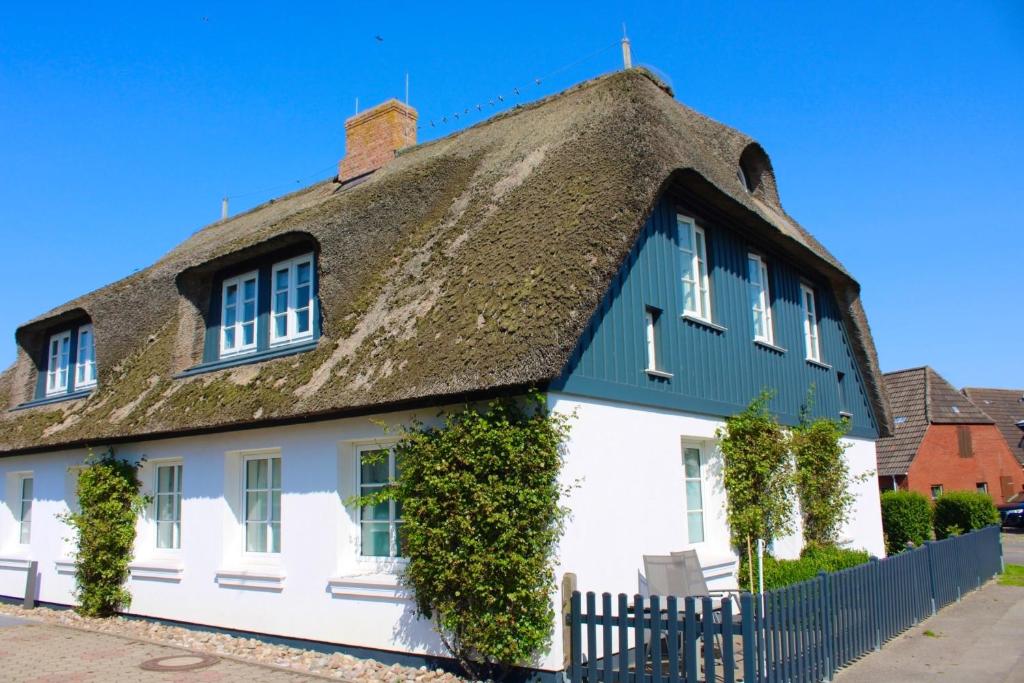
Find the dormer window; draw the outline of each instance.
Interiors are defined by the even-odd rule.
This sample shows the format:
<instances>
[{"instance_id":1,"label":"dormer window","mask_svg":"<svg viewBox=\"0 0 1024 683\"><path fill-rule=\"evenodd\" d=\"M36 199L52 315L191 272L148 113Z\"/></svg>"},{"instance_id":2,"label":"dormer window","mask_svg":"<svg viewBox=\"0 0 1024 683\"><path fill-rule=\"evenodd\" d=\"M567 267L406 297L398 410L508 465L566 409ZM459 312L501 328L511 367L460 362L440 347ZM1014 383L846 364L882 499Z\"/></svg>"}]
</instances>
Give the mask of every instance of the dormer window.
<instances>
[{"instance_id":1,"label":"dormer window","mask_svg":"<svg viewBox=\"0 0 1024 683\"><path fill-rule=\"evenodd\" d=\"M48 336L45 354L40 371L40 379L37 386L36 399L50 399L91 389L97 385L97 373L93 325L87 322L83 322L52 333Z\"/></svg>"},{"instance_id":2,"label":"dormer window","mask_svg":"<svg viewBox=\"0 0 1024 683\"><path fill-rule=\"evenodd\" d=\"M312 338L312 317L311 313L312 301L312 253L273 265L273 297L270 345L275 346L296 342Z\"/></svg>"},{"instance_id":3,"label":"dormer window","mask_svg":"<svg viewBox=\"0 0 1024 683\"><path fill-rule=\"evenodd\" d=\"M224 280L222 287L222 320L220 340L220 357L255 351L257 347L257 321L258 273L255 271Z\"/></svg>"}]
</instances>

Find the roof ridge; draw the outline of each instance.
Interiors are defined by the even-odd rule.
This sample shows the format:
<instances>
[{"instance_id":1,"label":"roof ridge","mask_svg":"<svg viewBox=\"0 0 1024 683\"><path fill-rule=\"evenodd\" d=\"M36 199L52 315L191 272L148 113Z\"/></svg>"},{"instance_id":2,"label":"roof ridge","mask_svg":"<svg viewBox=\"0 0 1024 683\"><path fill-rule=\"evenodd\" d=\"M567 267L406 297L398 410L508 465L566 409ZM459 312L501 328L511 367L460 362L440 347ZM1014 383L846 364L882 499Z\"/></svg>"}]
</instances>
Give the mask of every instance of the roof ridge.
<instances>
[{"instance_id":1,"label":"roof ridge","mask_svg":"<svg viewBox=\"0 0 1024 683\"><path fill-rule=\"evenodd\" d=\"M926 423L931 424L931 379L928 370L932 368L926 365L919 368L924 374L925 393L924 391L924 413Z\"/></svg>"}]
</instances>

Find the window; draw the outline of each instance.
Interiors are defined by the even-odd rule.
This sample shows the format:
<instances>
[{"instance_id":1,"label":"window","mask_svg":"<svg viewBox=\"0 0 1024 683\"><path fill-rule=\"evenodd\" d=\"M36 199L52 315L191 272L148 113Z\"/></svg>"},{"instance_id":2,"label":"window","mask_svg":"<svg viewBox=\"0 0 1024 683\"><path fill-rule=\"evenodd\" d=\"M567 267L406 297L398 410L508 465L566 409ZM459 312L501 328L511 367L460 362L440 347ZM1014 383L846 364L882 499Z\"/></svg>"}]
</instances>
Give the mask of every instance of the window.
<instances>
[{"instance_id":1,"label":"window","mask_svg":"<svg viewBox=\"0 0 1024 683\"><path fill-rule=\"evenodd\" d=\"M748 254L748 271L750 306L752 310L755 340L773 344L773 330L768 270L765 262L758 254Z\"/></svg>"},{"instance_id":2,"label":"window","mask_svg":"<svg viewBox=\"0 0 1024 683\"><path fill-rule=\"evenodd\" d=\"M392 500L372 505L363 506L360 510L360 529L361 555L377 557L401 557L401 504ZM396 479L398 468L393 449L368 448L359 451L359 495L364 496L380 491Z\"/></svg>"},{"instance_id":3,"label":"window","mask_svg":"<svg viewBox=\"0 0 1024 683\"><path fill-rule=\"evenodd\" d=\"M277 456L252 456L244 459L245 551L255 553L281 553L280 521L281 517L281 458Z\"/></svg>"},{"instance_id":4,"label":"window","mask_svg":"<svg viewBox=\"0 0 1024 683\"><path fill-rule=\"evenodd\" d=\"M978 482L976 485L976 491L979 493L988 494L988 487L987 482Z\"/></svg>"},{"instance_id":5,"label":"window","mask_svg":"<svg viewBox=\"0 0 1024 683\"><path fill-rule=\"evenodd\" d=\"M222 306L220 351L222 356L227 356L254 351L256 347L258 274L254 271L224 280L222 291Z\"/></svg>"},{"instance_id":6,"label":"window","mask_svg":"<svg viewBox=\"0 0 1024 683\"><path fill-rule=\"evenodd\" d=\"M704 542L704 520L701 471L701 450L694 446L685 446L683 453L686 498L687 528L689 544Z\"/></svg>"},{"instance_id":7,"label":"window","mask_svg":"<svg viewBox=\"0 0 1024 683\"><path fill-rule=\"evenodd\" d=\"M157 466L157 481L155 497L156 547L162 549L180 549L181 538L182 464L170 464Z\"/></svg>"},{"instance_id":8,"label":"window","mask_svg":"<svg viewBox=\"0 0 1024 683\"><path fill-rule=\"evenodd\" d=\"M50 396L67 392L69 385L69 372L71 337L71 331L65 331L54 335L50 337L46 382L46 395Z\"/></svg>"},{"instance_id":9,"label":"window","mask_svg":"<svg viewBox=\"0 0 1024 683\"><path fill-rule=\"evenodd\" d=\"M973 456L972 434L969 426L963 425L958 425L957 430L958 450L960 458L969 458Z\"/></svg>"},{"instance_id":10,"label":"window","mask_svg":"<svg viewBox=\"0 0 1024 683\"><path fill-rule=\"evenodd\" d=\"M931 485L931 498L934 500L938 499L943 493L943 485Z\"/></svg>"},{"instance_id":11,"label":"window","mask_svg":"<svg viewBox=\"0 0 1024 683\"><path fill-rule=\"evenodd\" d=\"M81 389L96 386L95 344L92 324L80 326L78 331L77 358L75 369L75 389Z\"/></svg>"},{"instance_id":12,"label":"window","mask_svg":"<svg viewBox=\"0 0 1024 683\"><path fill-rule=\"evenodd\" d=\"M272 270L272 280L273 284L270 339L271 345L283 344L312 338L313 264L312 253L276 264Z\"/></svg>"},{"instance_id":13,"label":"window","mask_svg":"<svg viewBox=\"0 0 1024 683\"><path fill-rule=\"evenodd\" d=\"M705 320L711 320L711 308L709 282L707 266L706 239L703 229L697 226L693 220L677 214L677 226L679 238L679 247L682 258L682 276L684 313Z\"/></svg>"},{"instance_id":14,"label":"window","mask_svg":"<svg viewBox=\"0 0 1024 683\"><path fill-rule=\"evenodd\" d=\"M24 545L30 543L31 533L32 511L34 480L32 476L25 476L21 478L19 488L20 495L19 516L19 543Z\"/></svg>"},{"instance_id":15,"label":"window","mask_svg":"<svg viewBox=\"0 0 1024 683\"><path fill-rule=\"evenodd\" d=\"M814 290L806 284L800 283L806 354L806 358L812 361L821 362L818 325Z\"/></svg>"},{"instance_id":16,"label":"window","mask_svg":"<svg viewBox=\"0 0 1024 683\"><path fill-rule=\"evenodd\" d=\"M662 372L660 368L659 353L658 326L661 310L653 307L646 307L644 316L645 324L646 362L646 372L667 378L670 374Z\"/></svg>"}]
</instances>

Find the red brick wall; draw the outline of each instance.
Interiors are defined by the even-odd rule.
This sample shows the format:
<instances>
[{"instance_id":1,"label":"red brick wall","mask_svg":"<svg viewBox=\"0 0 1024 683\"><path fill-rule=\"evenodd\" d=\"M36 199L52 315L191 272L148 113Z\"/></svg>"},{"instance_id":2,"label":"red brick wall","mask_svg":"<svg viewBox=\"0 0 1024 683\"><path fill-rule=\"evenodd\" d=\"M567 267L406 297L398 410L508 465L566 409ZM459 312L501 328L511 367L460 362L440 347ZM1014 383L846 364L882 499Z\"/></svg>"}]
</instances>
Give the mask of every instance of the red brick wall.
<instances>
[{"instance_id":1,"label":"red brick wall","mask_svg":"<svg viewBox=\"0 0 1024 683\"><path fill-rule=\"evenodd\" d=\"M339 180L343 182L378 169L394 158L396 150L416 143L417 112L396 100L391 100L350 118L346 122L346 155L339 163Z\"/></svg>"},{"instance_id":2,"label":"red brick wall","mask_svg":"<svg viewBox=\"0 0 1024 683\"><path fill-rule=\"evenodd\" d=\"M997 504L1005 502L1001 477L1010 477L1012 484L1011 495L1021 489L1024 473L995 425L964 425L970 431L973 457L961 457L958 440L958 425L932 425L928 429L908 473L906 487L930 497L932 485L942 485L944 492L959 490L975 491L977 483L987 482L989 493Z\"/></svg>"}]
</instances>

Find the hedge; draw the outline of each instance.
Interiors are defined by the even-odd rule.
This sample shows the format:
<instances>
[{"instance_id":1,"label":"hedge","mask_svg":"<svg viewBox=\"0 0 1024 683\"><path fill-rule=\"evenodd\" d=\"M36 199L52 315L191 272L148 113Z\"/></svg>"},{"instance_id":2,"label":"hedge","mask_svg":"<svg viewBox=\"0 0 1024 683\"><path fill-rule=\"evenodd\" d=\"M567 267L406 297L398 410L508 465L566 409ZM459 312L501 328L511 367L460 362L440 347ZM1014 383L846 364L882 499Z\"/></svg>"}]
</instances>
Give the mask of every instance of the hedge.
<instances>
[{"instance_id":1,"label":"hedge","mask_svg":"<svg viewBox=\"0 0 1024 683\"><path fill-rule=\"evenodd\" d=\"M934 527L936 539L941 539L982 528L991 524L999 524L998 512L989 494L970 491L953 491L942 495L936 500L934 514Z\"/></svg>"},{"instance_id":2,"label":"hedge","mask_svg":"<svg viewBox=\"0 0 1024 683\"><path fill-rule=\"evenodd\" d=\"M918 547L931 538L933 519L931 503L922 494L912 491L886 491L881 494L881 504L882 520L887 553L891 555L904 551L909 541Z\"/></svg>"},{"instance_id":3,"label":"hedge","mask_svg":"<svg viewBox=\"0 0 1024 683\"><path fill-rule=\"evenodd\" d=\"M820 572L833 572L866 563L871 559L867 551L845 549L832 546L809 545L802 551L800 559L792 560L777 559L767 554L764 558L764 590L772 590L796 583L812 579ZM741 577L748 576L745 557L741 562Z\"/></svg>"}]
</instances>

